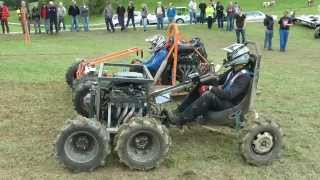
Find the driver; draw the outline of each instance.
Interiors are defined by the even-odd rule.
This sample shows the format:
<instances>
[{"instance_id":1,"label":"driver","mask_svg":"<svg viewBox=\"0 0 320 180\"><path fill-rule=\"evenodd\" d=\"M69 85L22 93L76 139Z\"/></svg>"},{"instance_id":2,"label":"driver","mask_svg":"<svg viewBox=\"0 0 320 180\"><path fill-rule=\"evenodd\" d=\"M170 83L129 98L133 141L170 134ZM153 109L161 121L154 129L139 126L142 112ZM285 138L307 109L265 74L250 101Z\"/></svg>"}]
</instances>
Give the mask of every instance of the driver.
<instances>
[{"instance_id":1,"label":"driver","mask_svg":"<svg viewBox=\"0 0 320 180\"><path fill-rule=\"evenodd\" d=\"M200 115L205 115L209 111L218 111L230 108L238 104L245 96L252 78L249 69L248 71L250 57L249 50L245 45L241 44L234 44L224 49L227 51L227 58L224 62L224 68L231 68L225 73L218 76L220 77L209 82L203 83L206 85L210 85L208 91L201 95L199 91L199 87L196 87L185 99L182 103L173 113L174 117L172 122L178 126L176 127L182 127L185 123L193 121Z\"/></svg>"},{"instance_id":2,"label":"driver","mask_svg":"<svg viewBox=\"0 0 320 180\"><path fill-rule=\"evenodd\" d=\"M160 35L156 35L149 39L147 39L145 40L151 44L150 51L150 52L152 55L150 58L150 59L142 63L146 66L153 76L156 74L162 63L166 58L168 54L168 51L166 45L166 39L164 36Z\"/></svg>"}]
</instances>

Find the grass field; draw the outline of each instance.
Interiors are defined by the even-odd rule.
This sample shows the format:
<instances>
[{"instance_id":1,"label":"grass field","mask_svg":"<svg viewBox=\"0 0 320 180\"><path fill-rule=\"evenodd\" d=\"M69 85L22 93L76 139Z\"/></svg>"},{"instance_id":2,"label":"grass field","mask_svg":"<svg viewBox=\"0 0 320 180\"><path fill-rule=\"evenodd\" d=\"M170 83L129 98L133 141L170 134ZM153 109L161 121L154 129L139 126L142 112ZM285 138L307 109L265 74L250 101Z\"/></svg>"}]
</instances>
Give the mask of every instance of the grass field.
<instances>
[{"instance_id":1,"label":"grass field","mask_svg":"<svg viewBox=\"0 0 320 180\"><path fill-rule=\"evenodd\" d=\"M289 42L289 49L287 53L263 51L262 70L260 81L260 88L262 93L258 96L257 105L257 110L262 113L276 118L281 125L285 133L284 145L281 158L270 166L262 167L254 167L245 163L240 156L238 149L238 141L232 137L210 132L196 127L182 134L174 130L170 131L174 142L169 155L160 168L147 172L131 171L120 163L115 155L109 156L107 165L91 173L82 173L74 174L60 166L55 159L52 145L59 130L67 119L76 115L71 104L71 91L64 82L64 74L67 68L76 58L91 57L134 46L147 48L144 38L159 33L153 29L145 33L140 29L136 32L110 34L104 31L98 31L87 33L66 33L55 36L33 36L31 46L24 46L21 35L11 36L0 36L0 170L0 179L111 179L238 179L299 179L318 179L320 175L320 145L318 139L320 132L319 118L320 78L320 57L319 53L320 41L313 39L313 30L297 26L292 29ZM200 25L181 27L181 31L188 37L199 36L205 43L210 59L214 62L220 62L224 57L224 52L220 49L235 41L235 33L228 33L215 29L211 31ZM249 38L262 44L263 36L263 29L261 24L248 24L247 33ZM278 50L278 34L275 32L274 48Z\"/></svg>"}]
</instances>

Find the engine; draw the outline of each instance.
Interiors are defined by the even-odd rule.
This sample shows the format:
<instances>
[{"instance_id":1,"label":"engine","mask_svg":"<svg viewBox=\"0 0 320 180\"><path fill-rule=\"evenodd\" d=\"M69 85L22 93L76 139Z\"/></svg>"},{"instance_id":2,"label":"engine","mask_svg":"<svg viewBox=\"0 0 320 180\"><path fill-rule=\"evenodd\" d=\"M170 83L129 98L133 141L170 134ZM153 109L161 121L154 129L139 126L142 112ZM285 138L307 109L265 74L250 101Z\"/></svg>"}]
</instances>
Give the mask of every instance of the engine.
<instances>
[{"instance_id":1,"label":"engine","mask_svg":"<svg viewBox=\"0 0 320 180\"><path fill-rule=\"evenodd\" d=\"M204 45L199 38L193 38L190 42L183 44L180 45L179 51L178 72L178 79L183 82L187 80L188 80L189 75L195 73L199 73L200 75L204 74L209 71L207 70L210 68L203 68L203 63L207 57L207 53L205 48Z\"/></svg>"}]
</instances>

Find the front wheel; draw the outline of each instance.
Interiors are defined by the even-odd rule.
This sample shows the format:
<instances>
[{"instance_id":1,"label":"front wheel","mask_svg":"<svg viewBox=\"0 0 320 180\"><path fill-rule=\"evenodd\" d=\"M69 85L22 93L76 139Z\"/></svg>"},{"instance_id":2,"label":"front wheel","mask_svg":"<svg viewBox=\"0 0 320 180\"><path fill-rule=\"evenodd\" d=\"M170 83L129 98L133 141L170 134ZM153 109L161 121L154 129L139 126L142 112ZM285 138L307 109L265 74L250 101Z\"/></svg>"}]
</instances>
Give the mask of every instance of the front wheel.
<instances>
[{"instance_id":1,"label":"front wheel","mask_svg":"<svg viewBox=\"0 0 320 180\"><path fill-rule=\"evenodd\" d=\"M261 122L254 122L252 126L246 129L241 130L243 131L240 144L240 152L244 159L250 164L258 166L267 165L271 163L280 157L280 152L282 144L283 133L279 125L269 120L266 120Z\"/></svg>"},{"instance_id":2,"label":"front wheel","mask_svg":"<svg viewBox=\"0 0 320 180\"><path fill-rule=\"evenodd\" d=\"M116 150L121 162L127 165L130 169L143 170L149 170L159 166L159 165L164 159L167 155L171 144L171 139L168 132L167 128L154 119L146 117L133 117L128 124L123 124L119 131L119 133L117 136L117 141Z\"/></svg>"},{"instance_id":3,"label":"front wheel","mask_svg":"<svg viewBox=\"0 0 320 180\"><path fill-rule=\"evenodd\" d=\"M104 165L106 156L110 153L109 139L107 135L106 128L100 122L82 117L78 117L78 118L69 122L63 129L58 136L55 145L56 156L59 161L68 168L75 171L91 171L100 166Z\"/></svg>"},{"instance_id":4,"label":"front wheel","mask_svg":"<svg viewBox=\"0 0 320 180\"><path fill-rule=\"evenodd\" d=\"M65 75L65 78L67 83L70 88L74 87L73 86L74 80L76 79L76 75L80 62L77 62L71 65L70 66L67 71Z\"/></svg>"},{"instance_id":5,"label":"front wheel","mask_svg":"<svg viewBox=\"0 0 320 180\"><path fill-rule=\"evenodd\" d=\"M316 28L314 36L316 39L320 38L320 26Z\"/></svg>"}]
</instances>

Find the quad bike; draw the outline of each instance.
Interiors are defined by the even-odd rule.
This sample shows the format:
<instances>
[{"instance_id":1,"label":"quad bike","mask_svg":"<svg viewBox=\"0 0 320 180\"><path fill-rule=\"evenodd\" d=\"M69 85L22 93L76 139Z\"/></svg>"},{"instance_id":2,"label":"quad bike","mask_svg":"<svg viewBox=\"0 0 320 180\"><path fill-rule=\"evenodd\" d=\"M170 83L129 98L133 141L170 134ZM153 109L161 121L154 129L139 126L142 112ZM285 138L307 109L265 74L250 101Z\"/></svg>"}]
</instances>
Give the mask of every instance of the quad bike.
<instances>
[{"instance_id":1,"label":"quad bike","mask_svg":"<svg viewBox=\"0 0 320 180\"><path fill-rule=\"evenodd\" d=\"M217 78L217 76L213 71L202 75L196 73L189 75L189 80L180 83L176 85L166 87L160 86L155 86L155 80L145 66L141 65L117 64L110 64L104 63L100 65L96 82L92 83L90 93L90 118L82 117L78 117L69 121L59 134L55 145L56 155L58 160L69 169L77 171L91 171L100 166L104 165L106 160L112 149L112 144L116 144L114 148L121 161L131 169L146 170L158 167L168 154L171 143L168 127L172 127L170 123L171 115L162 110L159 104L164 103L156 99L171 93L175 93L199 86L202 83ZM214 127L218 125L231 127L240 132L240 153L248 163L256 165L265 165L270 163L279 157L282 141L282 131L278 124L269 119L264 119L258 115L255 110L255 97L259 77L261 56L257 48L255 54L251 52L250 67L253 73L253 79L248 90L247 94L241 103L229 109L218 112L208 112L204 127ZM117 68L123 70L118 72Z\"/></svg>"},{"instance_id":2,"label":"quad bike","mask_svg":"<svg viewBox=\"0 0 320 180\"><path fill-rule=\"evenodd\" d=\"M167 36L167 45L169 53L154 77L155 80L153 85L175 85L177 81L180 82L184 82L188 80L188 76L193 73L206 74L209 70L209 64L205 47L199 38L194 38L190 40L186 40L182 39L177 25L171 24ZM96 82L98 76L96 67L102 63L119 58L127 58L129 55L136 54L138 58L143 58L143 50L139 48L131 48L129 49L109 54L96 58L80 61L70 66L66 74L66 81L68 85L74 89L74 96L73 101L75 110L82 116L89 117L90 90L92 83Z\"/></svg>"},{"instance_id":3,"label":"quad bike","mask_svg":"<svg viewBox=\"0 0 320 180\"><path fill-rule=\"evenodd\" d=\"M316 39L320 38L320 26L318 26L315 30L314 36Z\"/></svg>"}]
</instances>

